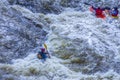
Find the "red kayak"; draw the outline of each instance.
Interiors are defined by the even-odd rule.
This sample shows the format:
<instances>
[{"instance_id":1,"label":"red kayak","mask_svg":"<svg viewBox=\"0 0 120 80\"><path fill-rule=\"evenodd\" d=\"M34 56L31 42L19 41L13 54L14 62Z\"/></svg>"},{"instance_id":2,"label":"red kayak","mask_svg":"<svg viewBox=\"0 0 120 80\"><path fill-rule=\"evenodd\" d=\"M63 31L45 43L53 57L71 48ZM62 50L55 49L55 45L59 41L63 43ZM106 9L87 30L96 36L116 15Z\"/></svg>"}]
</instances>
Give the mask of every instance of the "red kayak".
<instances>
[{"instance_id":1,"label":"red kayak","mask_svg":"<svg viewBox=\"0 0 120 80\"><path fill-rule=\"evenodd\" d=\"M105 19L106 18L104 14L100 14L102 15L96 15L97 18L100 18Z\"/></svg>"},{"instance_id":2,"label":"red kayak","mask_svg":"<svg viewBox=\"0 0 120 80\"><path fill-rule=\"evenodd\" d=\"M91 6L89 10L94 13L95 13L96 17L99 18L105 19L106 18L104 14L103 15L103 10L101 9L96 9L92 7Z\"/></svg>"}]
</instances>

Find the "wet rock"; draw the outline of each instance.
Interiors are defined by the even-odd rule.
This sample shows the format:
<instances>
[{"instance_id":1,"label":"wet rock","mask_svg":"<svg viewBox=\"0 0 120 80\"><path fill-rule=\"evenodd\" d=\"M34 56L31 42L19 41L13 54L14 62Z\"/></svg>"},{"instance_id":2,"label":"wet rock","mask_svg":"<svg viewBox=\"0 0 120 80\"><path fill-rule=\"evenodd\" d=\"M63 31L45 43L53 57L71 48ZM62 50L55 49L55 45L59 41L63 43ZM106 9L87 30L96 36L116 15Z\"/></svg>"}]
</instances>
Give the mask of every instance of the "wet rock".
<instances>
[{"instance_id":1,"label":"wet rock","mask_svg":"<svg viewBox=\"0 0 120 80\"><path fill-rule=\"evenodd\" d=\"M0 15L1 18L0 23L0 54L1 55L0 62L9 62L12 60L10 59L18 58L22 58L27 55L27 51L28 53L31 49L32 50L38 46L39 46L44 42L46 34L47 34L47 30L49 29L49 25L48 24L44 19L44 15L42 14L37 14L33 13L29 10L17 5L12 6L7 3L7 2L5 3L4 1L0 1L1 6L0 7L1 8L0 11L1 14ZM44 31L43 29L44 27Z\"/></svg>"}]
</instances>

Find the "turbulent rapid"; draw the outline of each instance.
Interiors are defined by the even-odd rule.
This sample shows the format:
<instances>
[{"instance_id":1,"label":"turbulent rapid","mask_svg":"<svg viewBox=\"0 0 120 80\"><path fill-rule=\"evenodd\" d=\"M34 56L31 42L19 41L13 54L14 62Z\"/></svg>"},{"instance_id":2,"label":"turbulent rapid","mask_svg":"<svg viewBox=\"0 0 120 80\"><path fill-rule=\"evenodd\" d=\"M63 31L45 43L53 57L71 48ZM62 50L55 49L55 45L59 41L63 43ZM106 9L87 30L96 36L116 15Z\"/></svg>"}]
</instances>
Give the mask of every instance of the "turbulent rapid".
<instances>
[{"instance_id":1,"label":"turbulent rapid","mask_svg":"<svg viewBox=\"0 0 120 80\"><path fill-rule=\"evenodd\" d=\"M37 0L33 1L33 0L28 1L20 0L1 0L0 3L1 4L0 9L0 17L1 15L0 24L0 53L0 80L120 80L120 42L120 19L112 19L109 15L104 19L96 18L94 14L89 11L89 5L84 4L84 2L91 4L95 2L95 5L100 4L110 6L113 2L117 7L120 3L119 1L112 1L112 3L108 1L100 0L101 1L95 0L91 1L87 0L82 1L76 0L71 1L67 0ZM47 44L48 50L51 55L51 59L47 59L45 63L42 63L37 57L37 53L44 42Z\"/></svg>"}]
</instances>

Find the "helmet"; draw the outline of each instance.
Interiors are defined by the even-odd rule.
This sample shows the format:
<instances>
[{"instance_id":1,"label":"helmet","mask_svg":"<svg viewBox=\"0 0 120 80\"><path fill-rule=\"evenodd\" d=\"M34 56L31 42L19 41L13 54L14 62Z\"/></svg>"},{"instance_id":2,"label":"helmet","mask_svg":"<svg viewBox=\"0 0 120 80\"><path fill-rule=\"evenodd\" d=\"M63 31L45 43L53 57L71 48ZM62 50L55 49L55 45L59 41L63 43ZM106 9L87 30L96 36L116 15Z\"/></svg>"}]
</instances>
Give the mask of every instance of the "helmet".
<instances>
[{"instance_id":1,"label":"helmet","mask_svg":"<svg viewBox=\"0 0 120 80\"><path fill-rule=\"evenodd\" d=\"M115 7L114 6L114 10L117 10L119 8Z\"/></svg>"},{"instance_id":2,"label":"helmet","mask_svg":"<svg viewBox=\"0 0 120 80\"><path fill-rule=\"evenodd\" d=\"M44 52L45 52L45 48L41 48L41 51Z\"/></svg>"},{"instance_id":3,"label":"helmet","mask_svg":"<svg viewBox=\"0 0 120 80\"><path fill-rule=\"evenodd\" d=\"M98 9L101 9L99 6Z\"/></svg>"}]
</instances>

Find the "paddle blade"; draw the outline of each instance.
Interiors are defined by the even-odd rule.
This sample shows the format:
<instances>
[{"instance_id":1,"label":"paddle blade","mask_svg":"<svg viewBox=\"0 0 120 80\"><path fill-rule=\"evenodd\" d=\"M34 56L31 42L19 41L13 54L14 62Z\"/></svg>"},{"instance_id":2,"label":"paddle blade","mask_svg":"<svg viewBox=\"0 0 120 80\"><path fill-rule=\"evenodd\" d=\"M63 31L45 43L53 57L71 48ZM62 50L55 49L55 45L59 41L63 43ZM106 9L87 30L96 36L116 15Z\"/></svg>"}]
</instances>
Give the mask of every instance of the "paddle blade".
<instances>
[{"instance_id":1,"label":"paddle blade","mask_svg":"<svg viewBox=\"0 0 120 80\"><path fill-rule=\"evenodd\" d=\"M44 44L44 47L47 51L47 46L48 45Z\"/></svg>"},{"instance_id":2,"label":"paddle blade","mask_svg":"<svg viewBox=\"0 0 120 80\"><path fill-rule=\"evenodd\" d=\"M94 12L94 8L93 10L92 6L88 9L92 12Z\"/></svg>"}]
</instances>

